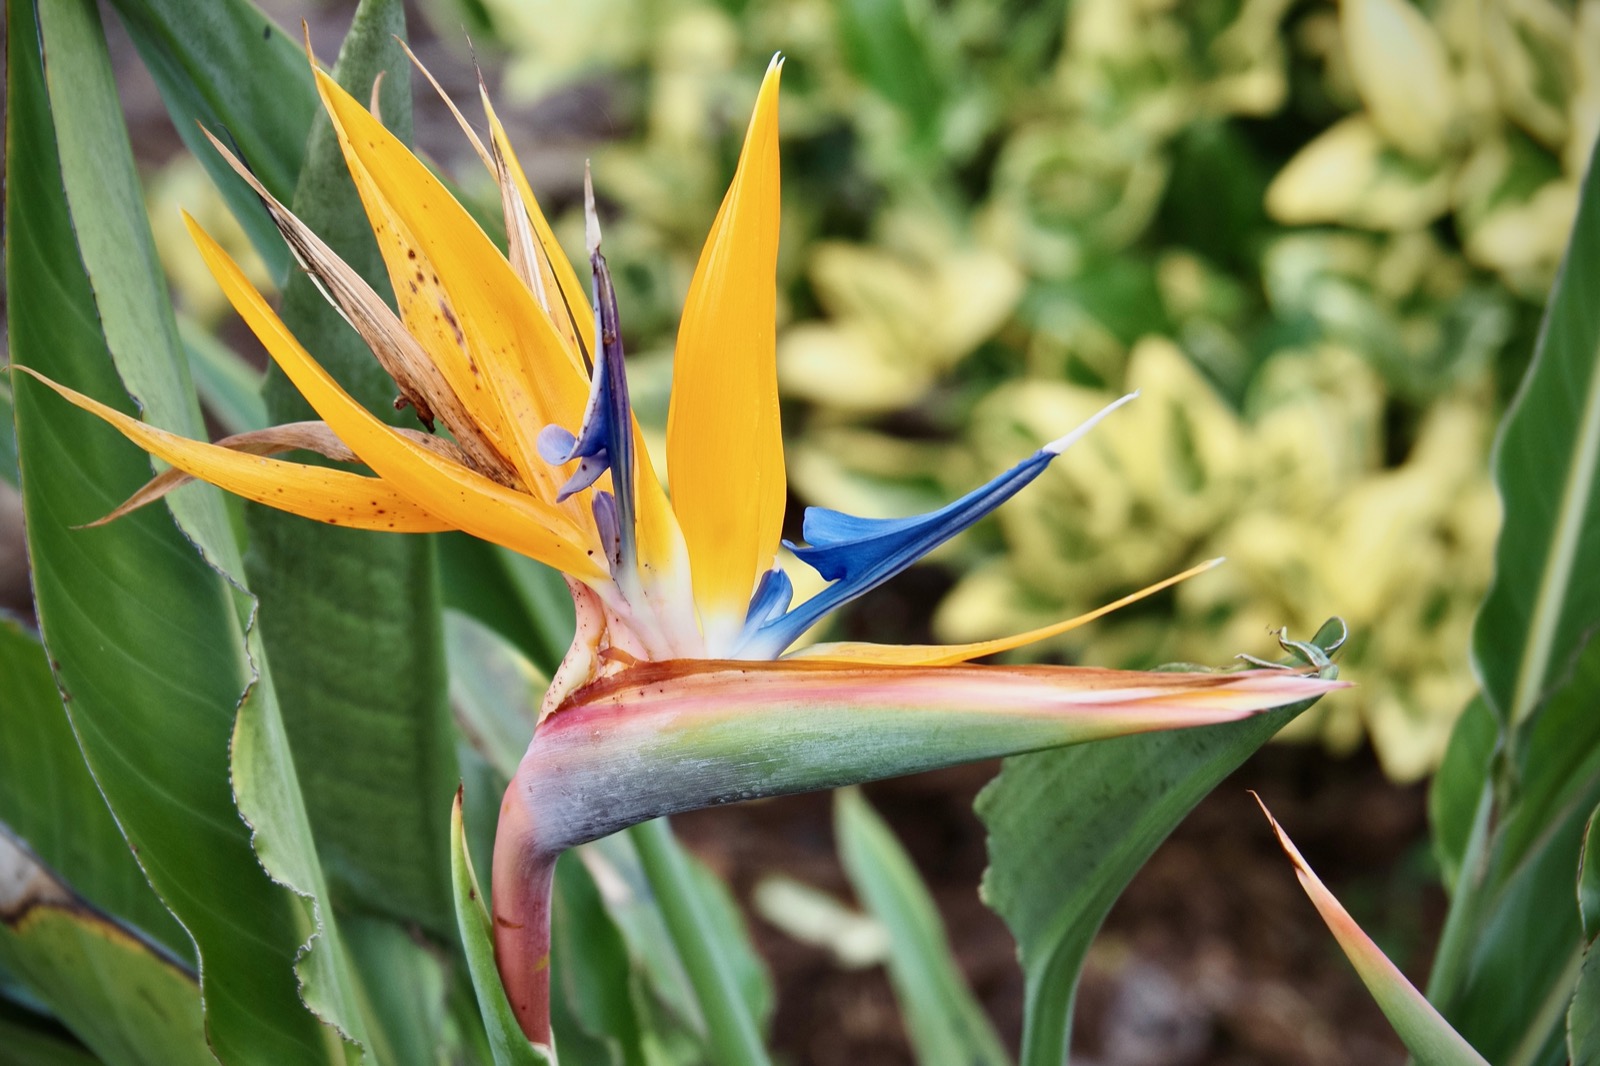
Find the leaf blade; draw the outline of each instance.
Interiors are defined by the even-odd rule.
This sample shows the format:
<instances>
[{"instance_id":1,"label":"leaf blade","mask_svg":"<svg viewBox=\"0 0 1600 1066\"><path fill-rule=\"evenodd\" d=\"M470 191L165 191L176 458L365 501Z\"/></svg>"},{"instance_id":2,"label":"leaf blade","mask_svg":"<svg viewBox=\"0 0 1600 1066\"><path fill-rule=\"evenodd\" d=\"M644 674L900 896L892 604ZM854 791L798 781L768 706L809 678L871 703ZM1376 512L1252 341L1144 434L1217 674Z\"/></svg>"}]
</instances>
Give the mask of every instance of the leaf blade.
<instances>
[{"instance_id":1,"label":"leaf blade","mask_svg":"<svg viewBox=\"0 0 1600 1066\"><path fill-rule=\"evenodd\" d=\"M845 869L857 894L889 932L888 967L919 1062L929 1066L1008 1066L1010 1060L958 969L936 907L914 866L888 827L855 788L835 794L835 832Z\"/></svg>"},{"instance_id":2,"label":"leaf blade","mask_svg":"<svg viewBox=\"0 0 1600 1066\"><path fill-rule=\"evenodd\" d=\"M1567 1043L1570 1060L1574 1063L1587 1064L1600 1061L1600 946L1600 876L1600 807L1591 813L1585 831L1578 880L1578 897L1584 925L1584 957L1567 1014Z\"/></svg>"},{"instance_id":3,"label":"leaf blade","mask_svg":"<svg viewBox=\"0 0 1600 1066\"><path fill-rule=\"evenodd\" d=\"M451 865L453 898L460 936L484 1024L488 1034L496 1066L552 1066L555 1060L551 1052L529 1042L523 1034L508 1001L495 964L491 922L465 841L462 817L462 795L458 792L451 813Z\"/></svg>"},{"instance_id":4,"label":"leaf blade","mask_svg":"<svg viewBox=\"0 0 1600 1066\"><path fill-rule=\"evenodd\" d=\"M1017 942L1025 976L1025 1014L1020 1061L1027 1066L1057 1066L1067 1055L1077 981L1089 944L1121 891L1153 851L1193 806L1276 732L1310 706L1310 701L1267 712L1243 721L1172 732L1109 739L1093 744L1006 759L999 774L979 796L974 807L988 830L990 863L980 889L985 902L1005 920ZM1326 648L1334 646L1325 629L1313 642Z\"/></svg>"},{"instance_id":5,"label":"leaf blade","mask_svg":"<svg viewBox=\"0 0 1600 1066\"><path fill-rule=\"evenodd\" d=\"M1588 297L1600 283L1600 169L1590 163L1571 240L1548 306L1533 360L1495 442L1492 465L1508 521L1497 545L1494 576L1473 632L1473 654L1489 702L1509 729L1519 729L1531 716L1599 619L1600 613L1600 515L1600 311Z\"/></svg>"},{"instance_id":6,"label":"leaf blade","mask_svg":"<svg viewBox=\"0 0 1600 1066\"><path fill-rule=\"evenodd\" d=\"M321 1061L346 1054L343 1035L359 1039L362 1020L310 844L264 656L250 623L254 604L241 590L238 546L219 496L205 489L90 536L70 529L121 488L129 490L150 477L148 460L50 405L57 402L31 383L19 386L17 407L28 530L40 622L89 763L154 886L195 938L203 965L208 1033L219 1054L235 1062ZM33 5L12 5L7 221L14 353L24 362L87 394L106 397L126 411L129 387L151 421L198 437L203 433L141 203L96 9L78 0L44 0L32 25ZM340 1031L332 1041L312 1010ZM308 951L308 930L321 935Z\"/></svg>"},{"instance_id":7,"label":"leaf blade","mask_svg":"<svg viewBox=\"0 0 1600 1066\"><path fill-rule=\"evenodd\" d=\"M0 827L0 940L0 962L28 983L88 1046L110 1066L213 1066L216 1062L207 1044L199 990L194 974L146 940L89 905Z\"/></svg>"},{"instance_id":8,"label":"leaf blade","mask_svg":"<svg viewBox=\"0 0 1600 1066\"><path fill-rule=\"evenodd\" d=\"M88 903L131 924L180 959L192 965L194 947L188 935L154 893L130 851L86 765L61 700L43 645L16 622L0 615L0 690L7 694L0 712L0 823L10 828L46 866L57 872Z\"/></svg>"},{"instance_id":9,"label":"leaf blade","mask_svg":"<svg viewBox=\"0 0 1600 1066\"><path fill-rule=\"evenodd\" d=\"M284 278L291 260L266 212L249 188L206 148L199 126L231 136L271 191L285 201L294 188L306 152L306 136L316 111L314 90L301 47L249 0L218 0L197 6L180 0L116 0L112 4L154 80L180 137L206 168L275 277Z\"/></svg>"}]
</instances>

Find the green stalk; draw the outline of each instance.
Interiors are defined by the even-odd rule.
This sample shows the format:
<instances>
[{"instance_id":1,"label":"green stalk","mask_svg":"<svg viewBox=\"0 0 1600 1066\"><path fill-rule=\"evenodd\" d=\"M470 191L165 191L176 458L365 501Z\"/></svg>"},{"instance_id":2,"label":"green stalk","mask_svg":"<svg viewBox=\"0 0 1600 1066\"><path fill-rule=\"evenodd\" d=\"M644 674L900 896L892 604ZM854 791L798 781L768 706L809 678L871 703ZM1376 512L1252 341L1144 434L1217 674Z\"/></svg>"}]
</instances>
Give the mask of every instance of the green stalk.
<instances>
[{"instance_id":1,"label":"green stalk","mask_svg":"<svg viewBox=\"0 0 1600 1066\"><path fill-rule=\"evenodd\" d=\"M1558 978L1531 1019L1523 1038L1506 1062L1506 1066L1529 1066L1539 1060L1540 1053L1558 1028L1564 1025L1585 956L1582 944L1574 947Z\"/></svg>"},{"instance_id":2,"label":"green stalk","mask_svg":"<svg viewBox=\"0 0 1600 1066\"><path fill-rule=\"evenodd\" d=\"M1471 952L1476 945L1477 923L1491 817L1494 805L1494 784L1486 779L1475 813L1468 844L1465 850L1426 990L1429 1000L1439 1006L1450 1002L1460 990L1469 969Z\"/></svg>"},{"instance_id":3,"label":"green stalk","mask_svg":"<svg viewBox=\"0 0 1600 1066\"><path fill-rule=\"evenodd\" d=\"M1024 1027L1019 1066L1060 1066L1068 1061L1071 1027L1078 984L1075 969L1078 961L1070 953L1054 956L1048 966L1037 974L1026 974L1025 1003L1025 1018L1061 1019L1060 1024L1041 1025L1028 1023Z\"/></svg>"},{"instance_id":4,"label":"green stalk","mask_svg":"<svg viewBox=\"0 0 1600 1066\"><path fill-rule=\"evenodd\" d=\"M712 1055L717 1066L769 1066L770 1060L727 958L716 946L719 935L702 905L683 849L664 817L637 825L629 831L679 956L689 977L705 1020Z\"/></svg>"}]
</instances>

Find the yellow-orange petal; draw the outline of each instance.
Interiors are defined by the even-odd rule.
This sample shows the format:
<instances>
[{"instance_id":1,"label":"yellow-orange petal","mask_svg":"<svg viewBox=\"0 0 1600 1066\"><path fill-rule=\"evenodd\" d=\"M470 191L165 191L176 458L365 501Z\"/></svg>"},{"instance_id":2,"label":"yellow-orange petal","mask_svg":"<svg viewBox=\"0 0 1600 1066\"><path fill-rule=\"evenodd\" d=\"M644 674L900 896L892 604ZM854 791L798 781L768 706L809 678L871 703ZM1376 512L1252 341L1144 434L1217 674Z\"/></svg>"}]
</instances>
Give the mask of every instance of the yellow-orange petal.
<instances>
[{"instance_id":1,"label":"yellow-orange petal","mask_svg":"<svg viewBox=\"0 0 1600 1066\"><path fill-rule=\"evenodd\" d=\"M501 456L511 456L517 445L498 396L472 359L464 343L464 335L452 324L460 321L432 261L376 187L371 174L348 146L341 127L334 123L349 172L362 202L392 284L397 310L406 330L424 349L469 414L478 434ZM474 135L473 143L488 158Z\"/></svg>"},{"instance_id":2,"label":"yellow-orange petal","mask_svg":"<svg viewBox=\"0 0 1600 1066\"><path fill-rule=\"evenodd\" d=\"M369 284L296 216L270 194L249 169L217 138L203 130L217 152L261 198L297 261L362 338L425 423L438 416L473 457L477 469L503 477L512 471L505 457L505 437L494 401L471 373L460 347L438 333L446 305L436 287L422 289L433 268L402 235L392 219L374 223L374 232L389 268L415 272L402 283L395 279L400 305L410 319L397 316ZM355 177L358 189L369 189L370 181L363 172ZM474 403L463 402L458 387L476 398ZM434 339L431 347L418 340L418 335Z\"/></svg>"},{"instance_id":3,"label":"yellow-orange petal","mask_svg":"<svg viewBox=\"0 0 1600 1066\"><path fill-rule=\"evenodd\" d=\"M565 476L540 459L536 440L546 425L579 425L588 395L588 382L574 369L560 336L498 249L425 166L330 77L317 69L316 83L352 170L363 168L374 192L437 272L424 279L447 295L449 308L443 323L464 351L471 367L497 399L513 446L507 450L527 486L541 498L553 502ZM575 497L561 506L578 526L593 526L582 503ZM410 288L404 278L396 286Z\"/></svg>"},{"instance_id":4,"label":"yellow-orange petal","mask_svg":"<svg viewBox=\"0 0 1600 1066\"><path fill-rule=\"evenodd\" d=\"M396 532L435 532L454 527L396 491L387 481L340 470L309 466L242 452L205 442L192 440L142 422L22 366L16 366L75 405L103 419L144 450L192 476L250 500L328 524Z\"/></svg>"},{"instance_id":5,"label":"yellow-orange petal","mask_svg":"<svg viewBox=\"0 0 1600 1066\"><path fill-rule=\"evenodd\" d=\"M532 289L560 335L573 346L572 355L579 373L587 373L579 351L592 352L592 316L588 312L588 299L574 269L556 241L522 169L479 75L480 96L490 127L493 152L483 142L449 94L405 42L399 42L413 64L434 89L493 178L501 187L511 265ZM527 239L527 272L519 265L524 231ZM514 214L512 204L520 205Z\"/></svg>"},{"instance_id":6,"label":"yellow-orange petal","mask_svg":"<svg viewBox=\"0 0 1600 1066\"><path fill-rule=\"evenodd\" d=\"M949 665L999 653L1062 634L1213 568L1224 560L1217 558L1208 561L1076 617L1025 632L991 640L955 645L883 645L864 642L841 642L812 645L785 656L786 660L804 659L838 663L913 666L932 666Z\"/></svg>"},{"instance_id":7,"label":"yellow-orange petal","mask_svg":"<svg viewBox=\"0 0 1600 1066\"><path fill-rule=\"evenodd\" d=\"M787 490L779 414L775 357L776 271L780 207L778 100L782 61L775 58L763 80L735 175L711 229L690 286L677 339L667 437L667 457L673 504L688 547L695 596L709 643L722 646L740 626L758 575L772 565L778 545Z\"/></svg>"},{"instance_id":8,"label":"yellow-orange petal","mask_svg":"<svg viewBox=\"0 0 1600 1066\"><path fill-rule=\"evenodd\" d=\"M603 582L609 578L567 515L542 499L507 488L408 439L362 408L314 361L250 283L230 256L196 224L186 218L190 233L228 299L308 402L362 461L404 495L458 529L542 561L586 582Z\"/></svg>"}]
</instances>

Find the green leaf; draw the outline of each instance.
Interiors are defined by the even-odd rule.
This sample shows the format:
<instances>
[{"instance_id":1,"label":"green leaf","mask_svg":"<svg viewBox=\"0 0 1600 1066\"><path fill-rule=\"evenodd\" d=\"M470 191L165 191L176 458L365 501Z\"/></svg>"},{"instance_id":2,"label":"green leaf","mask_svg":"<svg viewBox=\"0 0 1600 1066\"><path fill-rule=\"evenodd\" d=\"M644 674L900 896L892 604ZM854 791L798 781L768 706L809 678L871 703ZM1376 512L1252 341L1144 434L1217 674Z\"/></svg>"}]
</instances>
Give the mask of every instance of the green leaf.
<instances>
[{"instance_id":1,"label":"green leaf","mask_svg":"<svg viewBox=\"0 0 1600 1066\"><path fill-rule=\"evenodd\" d=\"M86 760L151 882L194 939L202 968L208 1038L224 1062L319 1062L342 1052L306 1007L359 1040L361 1017L305 822L264 654L249 624L255 604L242 590L237 544L217 492L197 486L102 530L72 528L107 511L150 477L150 461L106 426L71 412L36 382L14 381L27 526L41 629ZM194 436L204 435L143 211L96 8L82 0L42 0L36 26L31 4L11 4L7 228L13 358L127 411L131 389L149 421Z\"/></svg>"},{"instance_id":2,"label":"green leaf","mask_svg":"<svg viewBox=\"0 0 1600 1066\"><path fill-rule=\"evenodd\" d=\"M1571 1063L1586 1066L1600 1061L1600 952L1595 951L1592 946L1586 954L1575 993L1567 1016L1568 1036L1568 1055Z\"/></svg>"},{"instance_id":3,"label":"green leaf","mask_svg":"<svg viewBox=\"0 0 1600 1066\"><path fill-rule=\"evenodd\" d=\"M183 1066L216 1063L207 1046L198 985L193 974L174 958L88 904L4 830L0 828L0 962L24 981L108 1066Z\"/></svg>"},{"instance_id":4,"label":"green leaf","mask_svg":"<svg viewBox=\"0 0 1600 1066\"><path fill-rule=\"evenodd\" d=\"M1025 978L1024 1028L1020 1061L1028 1066L1059 1066L1066 1058L1077 982L1089 944L1111 907L1135 873L1193 806L1276 732L1311 705L1309 701L1234 723L1113 739L1098 743L1006 759L998 776L980 794L974 807L988 830L990 863L982 882L982 897L1006 922L1017 941ZM1330 641L1320 633L1315 643L1327 647Z\"/></svg>"},{"instance_id":5,"label":"green leaf","mask_svg":"<svg viewBox=\"0 0 1600 1066\"><path fill-rule=\"evenodd\" d=\"M1493 1061L1558 1064L1567 1056L1560 1025L1584 964L1582 928L1571 880L1583 837L1585 818L1600 800L1600 721L1592 712L1600 686L1600 643L1589 639L1600 623L1600 342L1600 319L1589 294L1600 278L1600 172L1590 168L1564 265L1547 309L1534 357L1497 441L1493 468L1507 515L1497 551L1495 578L1476 622L1473 651L1498 728L1491 747L1480 722L1463 726L1452 755L1438 809L1449 808L1453 851L1459 850L1461 867L1429 984L1430 995L1460 1032ZM1474 811L1464 850L1460 830L1469 803ZM1467 781L1475 765L1482 775L1474 797Z\"/></svg>"},{"instance_id":6,"label":"green leaf","mask_svg":"<svg viewBox=\"0 0 1600 1066\"><path fill-rule=\"evenodd\" d=\"M448 1059L444 1034L446 991L442 960L405 928L389 920L365 916L342 915L341 929L351 956L359 972L374 1021L373 1054L375 1061L396 1066L435 1066Z\"/></svg>"},{"instance_id":7,"label":"green leaf","mask_svg":"<svg viewBox=\"0 0 1600 1066\"><path fill-rule=\"evenodd\" d=\"M696 996L704 1024L711 1060L723 1066L759 1066L770 1061L761 1036L762 1021L752 1009L748 990L731 945L740 939L726 935L725 917L710 904L713 898L664 818L634 826L628 834L638 853L641 865L652 886L665 925Z\"/></svg>"},{"instance_id":8,"label":"green leaf","mask_svg":"<svg viewBox=\"0 0 1600 1066\"><path fill-rule=\"evenodd\" d=\"M673 837L674 843L683 851L690 877L690 888L697 900L697 909L709 918L705 934L719 953L731 975L744 1010L753 1020L758 1031L768 1033L776 1003L771 974L762 956L756 951L742 910L730 886L707 865Z\"/></svg>"},{"instance_id":9,"label":"green leaf","mask_svg":"<svg viewBox=\"0 0 1600 1066\"><path fill-rule=\"evenodd\" d=\"M455 935L449 900L448 809L459 775L447 700L438 572L431 539L336 528L253 504L245 509L252 546L247 561L251 587L260 598L262 634L272 660L283 665L278 682L289 736L316 839L339 903L419 924L446 941ZM352 266L386 292L387 274L329 120L319 113L294 198L294 211ZM310 352L359 399L393 417L395 386L359 337L304 273L295 272L286 287L281 316ZM363 100L383 72L385 123L404 138L410 133L409 62L395 38L405 30L400 0L366 0L359 7L334 72L341 84ZM270 423L317 418L309 405L274 366L263 392Z\"/></svg>"},{"instance_id":10,"label":"green leaf","mask_svg":"<svg viewBox=\"0 0 1600 1066\"><path fill-rule=\"evenodd\" d=\"M1409 1051L1418 1061L1434 1066L1488 1066L1487 1061L1452 1027L1364 932L1312 870L1258 796L1256 799L1295 868L1297 877L1373 997Z\"/></svg>"},{"instance_id":11,"label":"green leaf","mask_svg":"<svg viewBox=\"0 0 1600 1066\"><path fill-rule=\"evenodd\" d=\"M571 596L560 574L545 565L458 532L438 534L446 606L466 613L494 629L548 676L554 672L571 643L575 620Z\"/></svg>"},{"instance_id":12,"label":"green leaf","mask_svg":"<svg viewBox=\"0 0 1600 1066\"><path fill-rule=\"evenodd\" d=\"M0 1046L6 1049L11 1066L101 1066L102 1060L89 1051L56 1022L10 1003L0 996Z\"/></svg>"},{"instance_id":13,"label":"green leaf","mask_svg":"<svg viewBox=\"0 0 1600 1066\"><path fill-rule=\"evenodd\" d=\"M496 631L471 616L449 609L443 617L450 673L450 699L460 728L471 744L497 773L502 790L513 774L532 736L540 698L549 681Z\"/></svg>"},{"instance_id":14,"label":"green leaf","mask_svg":"<svg viewBox=\"0 0 1600 1066\"><path fill-rule=\"evenodd\" d=\"M22 840L40 860L66 880L87 903L130 924L187 964L193 964L193 943L156 896L133 857L85 763L65 711L42 643L15 621L0 616L0 691L6 694L0 705L0 821Z\"/></svg>"},{"instance_id":15,"label":"green leaf","mask_svg":"<svg viewBox=\"0 0 1600 1066\"><path fill-rule=\"evenodd\" d=\"M621 833L575 849L597 881L607 886L604 898L610 915L623 935L636 969L643 974L649 992L658 1005L653 1026L658 1037L666 1029L681 1029L691 1034L696 1045L706 1044L706 1024L632 834ZM743 1001L744 1009L764 1031L774 1007L774 994L765 965L751 943L741 910L725 884L703 863L680 847L679 851L690 869L689 886L700 894L697 909L708 916L706 938L715 941Z\"/></svg>"},{"instance_id":16,"label":"green leaf","mask_svg":"<svg viewBox=\"0 0 1600 1066\"><path fill-rule=\"evenodd\" d=\"M576 850L563 856L557 863L552 928L552 1024L558 1044L569 1063L610 1063L641 1066L647 1061L638 1003L640 976L634 968L624 938L610 914L598 886Z\"/></svg>"},{"instance_id":17,"label":"green leaf","mask_svg":"<svg viewBox=\"0 0 1600 1066\"><path fill-rule=\"evenodd\" d=\"M919 1063L925 1066L1002 1066L1010 1061L983 1011L973 997L956 964L937 908L911 861L882 819L873 811L857 788L835 793L835 831L842 862L858 897L889 932L889 971Z\"/></svg>"},{"instance_id":18,"label":"green leaf","mask_svg":"<svg viewBox=\"0 0 1600 1066\"><path fill-rule=\"evenodd\" d=\"M229 435L266 428L269 424L265 403L261 397L262 375L219 340L186 316L179 315L178 326L196 388L205 409Z\"/></svg>"},{"instance_id":19,"label":"green leaf","mask_svg":"<svg viewBox=\"0 0 1600 1066\"><path fill-rule=\"evenodd\" d=\"M1429 990L1431 998L1465 1038L1493 1062L1558 1063L1565 1060L1561 1024L1581 963L1584 933L1573 882L1588 815L1600 801L1600 717L1594 714L1595 694L1600 691L1600 638L1587 646L1565 684L1549 699L1534 720L1520 754L1520 790L1497 806L1495 828L1476 862L1467 862L1456 889Z\"/></svg>"},{"instance_id":20,"label":"green leaf","mask_svg":"<svg viewBox=\"0 0 1600 1066\"><path fill-rule=\"evenodd\" d=\"M1600 620L1600 310L1592 296L1600 282L1600 168L1589 166L1570 245L1547 309L1537 348L1521 388L1503 423L1494 449L1493 468L1507 518L1497 547L1494 578L1475 625L1472 650L1486 698L1500 721L1517 731L1531 718Z\"/></svg>"},{"instance_id":21,"label":"green leaf","mask_svg":"<svg viewBox=\"0 0 1600 1066\"><path fill-rule=\"evenodd\" d=\"M211 149L200 132L199 125L238 145L239 152L274 196L288 204L305 156L307 135L318 106L303 48L248 0L209 0L201 5L185 0L113 0L113 6L154 80L180 137L206 168L276 278L287 276L291 258L273 223L254 194Z\"/></svg>"},{"instance_id":22,"label":"green leaf","mask_svg":"<svg viewBox=\"0 0 1600 1066\"><path fill-rule=\"evenodd\" d=\"M420 12L432 29L435 36L442 37L448 34L464 35L472 39L499 43L496 27L484 0L437 0L421 7Z\"/></svg>"},{"instance_id":23,"label":"green leaf","mask_svg":"<svg viewBox=\"0 0 1600 1066\"><path fill-rule=\"evenodd\" d=\"M1578 895L1579 910L1584 938L1591 943L1600 937L1600 811L1592 811L1586 824L1579 864Z\"/></svg>"},{"instance_id":24,"label":"green leaf","mask_svg":"<svg viewBox=\"0 0 1600 1066\"><path fill-rule=\"evenodd\" d=\"M1481 722L1462 722L1442 772L1434 810L1450 828L1450 848L1461 864L1428 992L1461 1032L1495 1062L1558 1063L1566 1059L1560 1023L1583 964L1581 919L1570 887L1587 815L1600 801L1600 722L1591 710L1600 687L1600 644L1588 639L1600 620L1595 594L1600 584L1600 321L1588 293L1600 277L1600 174L1590 167L1562 272L1552 295L1533 359L1495 445L1494 470L1506 511L1494 577L1474 631L1474 654L1499 731L1489 739Z\"/></svg>"},{"instance_id":25,"label":"green leaf","mask_svg":"<svg viewBox=\"0 0 1600 1066\"><path fill-rule=\"evenodd\" d=\"M37 5L51 113L59 157L59 188L64 189L76 239L59 245L56 254L77 254L90 284L104 344L118 364L118 372L148 421L196 436L204 436L203 424L184 360L171 357L181 349L163 274L153 242L98 16L73 0L48 0ZM189 493L174 497L170 505L174 516L213 564L226 568L234 550L232 535L213 494Z\"/></svg>"},{"instance_id":26,"label":"green leaf","mask_svg":"<svg viewBox=\"0 0 1600 1066\"><path fill-rule=\"evenodd\" d=\"M1497 723L1486 702L1478 696L1464 709L1454 728L1443 760L1430 786L1428 803L1434 850L1440 866L1442 879L1448 891L1454 891L1475 837L1486 830L1486 812L1480 817L1480 808L1487 794L1483 785L1488 779L1498 735Z\"/></svg>"},{"instance_id":27,"label":"green leaf","mask_svg":"<svg viewBox=\"0 0 1600 1066\"><path fill-rule=\"evenodd\" d=\"M464 838L461 814L461 795L458 791L451 815L451 863L453 898L461 942L496 1066L551 1066L556 1058L547 1049L530 1043L523 1034L513 1014L500 980L493 953L492 925Z\"/></svg>"},{"instance_id":28,"label":"green leaf","mask_svg":"<svg viewBox=\"0 0 1600 1066\"><path fill-rule=\"evenodd\" d=\"M451 978L448 988L447 1008L451 1029L456 1039L452 1062L460 1062L476 1066L493 1063L494 1057L489 1038L482 1021L470 973L465 965L453 965L450 970Z\"/></svg>"},{"instance_id":29,"label":"green leaf","mask_svg":"<svg viewBox=\"0 0 1600 1066\"><path fill-rule=\"evenodd\" d=\"M1591 813L1586 827L1578 881L1578 896L1586 944L1584 958L1567 1016L1568 1053L1572 1063L1582 1066L1600 1062L1600 807Z\"/></svg>"},{"instance_id":30,"label":"green leaf","mask_svg":"<svg viewBox=\"0 0 1600 1066\"><path fill-rule=\"evenodd\" d=\"M19 481L12 393L8 382L0 379L0 480L14 488L18 485Z\"/></svg>"},{"instance_id":31,"label":"green leaf","mask_svg":"<svg viewBox=\"0 0 1600 1066\"><path fill-rule=\"evenodd\" d=\"M849 0L836 7L842 50L856 75L899 111L910 128L910 146L916 156L937 156L938 122L943 103L944 87L940 81L926 31L933 20L920 19L914 24L907 0Z\"/></svg>"}]
</instances>

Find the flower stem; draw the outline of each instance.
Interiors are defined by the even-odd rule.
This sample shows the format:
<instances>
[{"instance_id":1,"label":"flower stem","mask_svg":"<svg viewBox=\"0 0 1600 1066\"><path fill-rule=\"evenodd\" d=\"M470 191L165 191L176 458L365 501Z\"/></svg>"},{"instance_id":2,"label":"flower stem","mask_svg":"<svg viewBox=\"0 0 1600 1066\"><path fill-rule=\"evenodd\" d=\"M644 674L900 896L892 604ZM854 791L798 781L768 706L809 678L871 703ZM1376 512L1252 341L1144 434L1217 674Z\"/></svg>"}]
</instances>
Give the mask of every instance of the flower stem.
<instances>
[{"instance_id":1,"label":"flower stem","mask_svg":"<svg viewBox=\"0 0 1600 1066\"><path fill-rule=\"evenodd\" d=\"M552 1044L549 1002L550 987L551 909L554 867L559 854L545 851L532 844L536 837L525 805L504 801L496 836L492 880L493 950L507 999L528 1041L548 1047Z\"/></svg>"},{"instance_id":2,"label":"flower stem","mask_svg":"<svg viewBox=\"0 0 1600 1066\"><path fill-rule=\"evenodd\" d=\"M1477 946L1476 934L1482 920L1479 910L1481 904L1489 837L1495 811L1495 786L1492 779L1484 781L1475 812L1472 827L1453 889L1445 922L1436 951L1426 991L1427 998L1441 1008L1447 1007L1458 995L1467 978L1473 949Z\"/></svg>"},{"instance_id":3,"label":"flower stem","mask_svg":"<svg viewBox=\"0 0 1600 1066\"><path fill-rule=\"evenodd\" d=\"M740 991L729 960L718 946L723 934L703 907L686 854L663 817L637 825L629 830L679 956L687 972L705 1019L712 1058L718 1066L769 1066L770 1061L755 1022Z\"/></svg>"}]
</instances>

